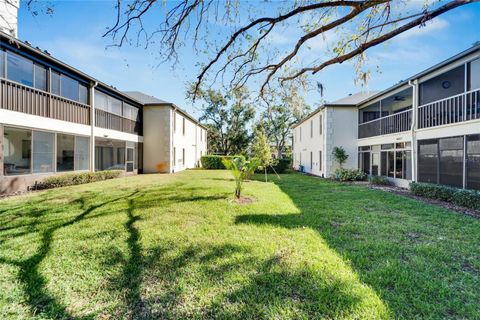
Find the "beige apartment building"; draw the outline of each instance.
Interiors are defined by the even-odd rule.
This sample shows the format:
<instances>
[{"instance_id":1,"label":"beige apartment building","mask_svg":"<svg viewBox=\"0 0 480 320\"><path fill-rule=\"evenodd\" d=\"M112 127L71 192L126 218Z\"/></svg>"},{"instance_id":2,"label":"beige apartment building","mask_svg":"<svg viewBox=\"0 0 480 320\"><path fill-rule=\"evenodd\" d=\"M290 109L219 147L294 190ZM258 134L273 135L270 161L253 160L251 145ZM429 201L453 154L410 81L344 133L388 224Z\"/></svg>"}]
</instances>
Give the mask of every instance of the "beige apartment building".
<instances>
[{"instance_id":1,"label":"beige apartment building","mask_svg":"<svg viewBox=\"0 0 480 320\"><path fill-rule=\"evenodd\" d=\"M304 139L308 139L311 117L306 118L294 127L294 141L295 167L302 165L305 171L317 175L331 176L332 172L328 166L329 153L324 156L325 169L320 171L316 168L319 150L330 153L330 149L321 149L329 145L344 146L350 157L347 166L353 168L359 168L369 175L385 176L398 186L407 187L411 181L434 183L469 189L480 189L480 43L411 77L381 92L366 95L357 101L353 101L347 115L337 119L337 123L332 126L332 143L328 143L329 135L317 135L301 143L298 139L301 133ZM316 111L319 115L326 108L322 107Z\"/></svg>"}]
</instances>

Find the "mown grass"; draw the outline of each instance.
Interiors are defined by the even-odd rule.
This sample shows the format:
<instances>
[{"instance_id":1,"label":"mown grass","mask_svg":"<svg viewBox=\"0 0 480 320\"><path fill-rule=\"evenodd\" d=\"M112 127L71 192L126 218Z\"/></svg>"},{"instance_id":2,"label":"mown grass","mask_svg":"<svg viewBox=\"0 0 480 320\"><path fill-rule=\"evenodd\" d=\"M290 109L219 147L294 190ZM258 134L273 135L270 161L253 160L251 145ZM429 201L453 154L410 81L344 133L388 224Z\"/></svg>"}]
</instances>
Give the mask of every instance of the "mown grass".
<instances>
[{"instance_id":1,"label":"mown grass","mask_svg":"<svg viewBox=\"0 0 480 320\"><path fill-rule=\"evenodd\" d=\"M233 183L228 172L196 170L170 175L145 175L47 191L0 201L0 319L124 319L321 319L386 319L390 318L471 319L480 318L480 220L403 197L353 185L335 183L297 174L285 175L273 182L252 181L245 184L245 193L257 200L253 204L239 205L232 202Z\"/></svg>"}]
</instances>

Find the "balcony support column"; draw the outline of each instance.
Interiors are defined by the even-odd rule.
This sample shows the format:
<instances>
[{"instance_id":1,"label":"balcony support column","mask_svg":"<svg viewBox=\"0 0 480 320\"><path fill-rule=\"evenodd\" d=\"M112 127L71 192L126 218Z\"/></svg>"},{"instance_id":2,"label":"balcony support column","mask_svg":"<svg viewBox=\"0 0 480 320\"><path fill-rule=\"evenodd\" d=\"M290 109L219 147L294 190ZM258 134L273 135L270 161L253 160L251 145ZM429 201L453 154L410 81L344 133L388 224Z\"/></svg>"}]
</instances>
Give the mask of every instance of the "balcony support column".
<instances>
[{"instance_id":1,"label":"balcony support column","mask_svg":"<svg viewBox=\"0 0 480 320\"><path fill-rule=\"evenodd\" d=\"M91 128L90 143L90 170L91 172L95 172L95 106L95 88L98 84L98 82L92 82L90 85L89 90L89 94L90 116L90 124Z\"/></svg>"}]
</instances>

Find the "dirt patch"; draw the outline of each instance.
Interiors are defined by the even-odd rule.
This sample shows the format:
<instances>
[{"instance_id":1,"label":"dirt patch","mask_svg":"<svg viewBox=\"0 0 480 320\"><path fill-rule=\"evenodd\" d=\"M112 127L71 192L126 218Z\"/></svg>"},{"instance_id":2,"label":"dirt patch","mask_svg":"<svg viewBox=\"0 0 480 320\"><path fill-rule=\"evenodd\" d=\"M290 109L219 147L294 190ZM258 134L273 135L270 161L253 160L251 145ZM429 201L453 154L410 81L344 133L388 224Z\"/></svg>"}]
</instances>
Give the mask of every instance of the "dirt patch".
<instances>
[{"instance_id":1,"label":"dirt patch","mask_svg":"<svg viewBox=\"0 0 480 320\"><path fill-rule=\"evenodd\" d=\"M255 200L255 199L249 197L245 197L241 196L243 197L233 199L232 202L243 205L250 204L256 201Z\"/></svg>"},{"instance_id":2,"label":"dirt patch","mask_svg":"<svg viewBox=\"0 0 480 320\"><path fill-rule=\"evenodd\" d=\"M439 200L430 199L414 195L407 189L402 188L393 186L382 186L368 185L369 188L377 190L380 190L404 196L424 202L430 204L436 205L453 211L480 219L480 211L463 207L458 206L451 203Z\"/></svg>"}]
</instances>

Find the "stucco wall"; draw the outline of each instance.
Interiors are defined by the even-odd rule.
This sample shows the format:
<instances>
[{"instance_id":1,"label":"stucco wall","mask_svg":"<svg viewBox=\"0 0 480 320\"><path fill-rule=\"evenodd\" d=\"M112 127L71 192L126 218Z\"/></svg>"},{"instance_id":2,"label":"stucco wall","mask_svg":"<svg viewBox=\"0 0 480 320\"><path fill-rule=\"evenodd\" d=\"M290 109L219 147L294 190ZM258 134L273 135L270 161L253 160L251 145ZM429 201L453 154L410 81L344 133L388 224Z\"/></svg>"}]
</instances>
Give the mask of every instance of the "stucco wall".
<instances>
[{"instance_id":1,"label":"stucco wall","mask_svg":"<svg viewBox=\"0 0 480 320\"><path fill-rule=\"evenodd\" d=\"M294 129L294 168L298 170L300 165L304 165L304 171L308 173L320 176L330 177L338 166L335 161L332 155L332 151L335 146L342 146L346 151L349 157L344 167L351 168L356 168L358 164L358 156L357 152L358 110L353 107L325 107L317 113ZM320 117L323 123L322 134L320 134ZM320 150L322 153L322 166L319 165L320 159ZM312 157L312 164L309 158Z\"/></svg>"},{"instance_id":2,"label":"stucco wall","mask_svg":"<svg viewBox=\"0 0 480 320\"><path fill-rule=\"evenodd\" d=\"M171 168L170 152L171 152L170 140L171 122L171 114L172 112L170 107L154 106L145 106L143 109L143 135L144 145L143 164L145 173L170 172Z\"/></svg>"},{"instance_id":3,"label":"stucco wall","mask_svg":"<svg viewBox=\"0 0 480 320\"><path fill-rule=\"evenodd\" d=\"M343 147L346 151L349 157L344 165L344 168L358 168L358 146L357 142L358 132L358 109L355 107L327 107L327 126L332 132L331 142L326 150L326 154L328 155L329 162L327 166L327 175L331 177L338 165L332 155L333 147Z\"/></svg>"},{"instance_id":4,"label":"stucco wall","mask_svg":"<svg viewBox=\"0 0 480 320\"><path fill-rule=\"evenodd\" d=\"M193 168L199 166L200 154L200 150L205 151L200 145L199 142L200 137L199 126L194 122L179 112L175 112L176 122L176 129L173 134L173 146L176 151L176 156L174 160L174 171L177 172L189 168ZM185 161L183 164L183 154L182 150L185 150ZM185 121L185 132L183 132L183 121Z\"/></svg>"},{"instance_id":5,"label":"stucco wall","mask_svg":"<svg viewBox=\"0 0 480 320\"><path fill-rule=\"evenodd\" d=\"M293 164L294 168L298 170L300 165L304 166L304 171L308 173L321 176L325 174L325 148L324 143L326 131L327 129L325 125L326 121L325 116L325 109L323 109L300 125L294 129L293 136ZM322 133L320 133L320 119L322 119ZM322 164L320 167L320 150L322 153ZM310 157L312 157L312 161L310 161Z\"/></svg>"}]
</instances>

